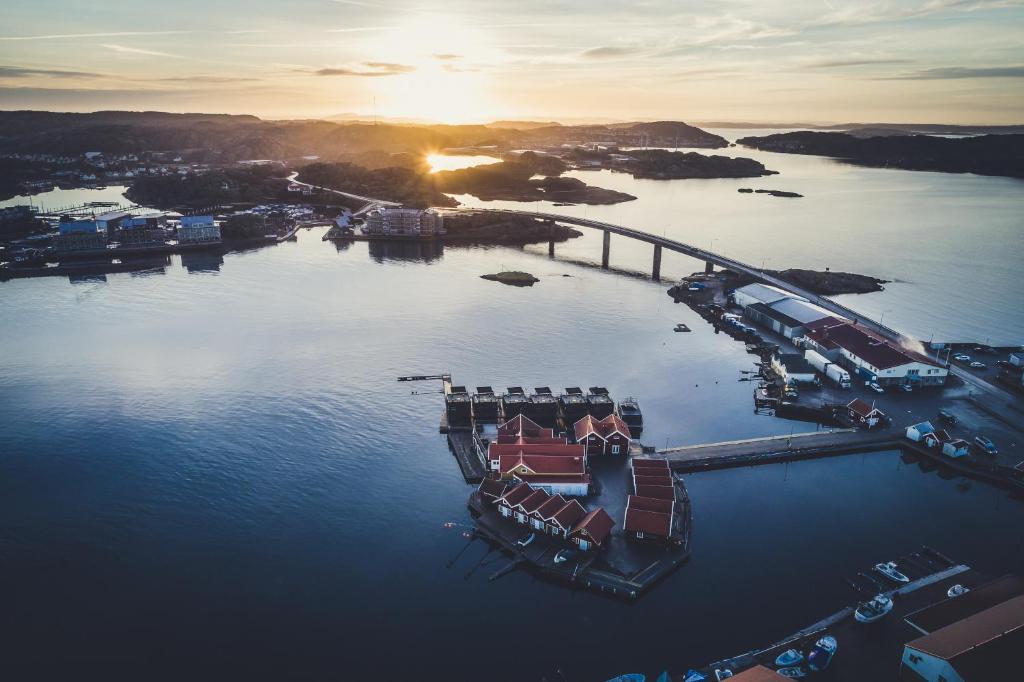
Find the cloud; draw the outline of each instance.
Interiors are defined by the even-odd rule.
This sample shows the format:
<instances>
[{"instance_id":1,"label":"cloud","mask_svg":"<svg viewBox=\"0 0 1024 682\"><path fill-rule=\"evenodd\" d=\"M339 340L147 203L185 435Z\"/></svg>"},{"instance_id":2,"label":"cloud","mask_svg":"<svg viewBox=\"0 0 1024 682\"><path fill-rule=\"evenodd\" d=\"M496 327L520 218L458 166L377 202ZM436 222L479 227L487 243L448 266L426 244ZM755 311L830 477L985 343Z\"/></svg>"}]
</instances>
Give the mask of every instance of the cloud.
<instances>
[{"instance_id":1,"label":"cloud","mask_svg":"<svg viewBox=\"0 0 1024 682\"><path fill-rule=\"evenodd\" d=\"M588 49L582 52L581 56L585 58L593 59L612 58L633 55L639 52L641 47L633 45L610 45L606 46L600 46Z\"/></svg>"},{"instance_id":2,"label":"cloud","mask_svg":"<svg viewBox=\"0 0 1024 682\"><path fill-rule=\"evenodd\" d=\"M333 29L325 29L325 32L330 33L344 33L359 32L382 31L392 30L398 28L398 26L370 26L366 27L356 27Z\"/></svg>"},{"instance_id":3,"label":"cloud","mask_svg":"<svg viewBox=\"0 0 1024 682\"><path fill-rule=\"evenodd\" d=\"M939 67L921 70L916 72L885 78L885 80L941 80L964 79L993 78L1024 78L1024 64L1015 66L995 67Z\"/></svg>"},{"instance_id":4,"label":"cloud","mask_svg":"<svg viewBox=\"0 0 1024 682\"><path fill-rule=\"evenodd\" d=\"M119 53L128 54L134 54L150 56L155 56L178 59L187 59L182 56L158 51L132 47L115 44L104 44L101 46Z\"/></svg>"},{"instance_id":5,"label":"cloud","mask_svg":"<svg viewBox=\"0 0 1024 682\"><path fill-rule=\"evenodd\" d=\"M178 35L191 33L191 31L133 31L129 32L80 33L76 34L54 34L23 36L0 36L0 41L22 41L45 40L74 39L104 37L143 36L166 35Z\"/></svg>"},{"instance_id":6,"label":"cloud","mask_svg":"<svg viewBox=\"0 0 1024 682\"><path fill-rule=\"evenodd\" d=\"M911 63L914 60L889 58L853 58L843 59L828 59L811 62L805 65L805 68L820 69L849 67L873 65L887 65Z\"/></svg>"},{"instance_id":7,"label":"cloud","mask_svg":"<svg viewBox=\"0 0 1024 682\"><path fill-rule=\"evenodd\" d=\"M451 61L463 59L462 55L456 54L446 54L433 54L432 57L437 60L442 61Z\"/></svg>"},{"instance_id":8,"label":"cloud","mask_svg":"<svg viewBox=\"0 0 1024 682\"><path fill-rule=\"evenodd\" d=\"M222 84L248 82L254 82L262 79L247 77L225 76L203 75L168 77L157 79L161 82L205 83L208 84Z\"/></svg>"},{"instance_id":9,"label":"cloud","mask_svg":"<svg viewBox=\"0 0 1024 682\"><path fill-rule=\"evenodd\" d=\"M358 67L327 67L310 71L316 76L346 76L369 77L379 77L400 75L416 71L414 66L385 62L364 62Z\"/></svg>"},{"instance_id":10,"label":"cloud","mask_svg":"<svg viewBox=\"0 0 1024 682\"><path fill-rule=\"evenodd\" d=\"M11 66L0 66L0 78L18 78L36 76L43 76L63 78L99 78L104 77L104 74L89 72L54 69L35 68Z\"/></svg>"}]
</instances>

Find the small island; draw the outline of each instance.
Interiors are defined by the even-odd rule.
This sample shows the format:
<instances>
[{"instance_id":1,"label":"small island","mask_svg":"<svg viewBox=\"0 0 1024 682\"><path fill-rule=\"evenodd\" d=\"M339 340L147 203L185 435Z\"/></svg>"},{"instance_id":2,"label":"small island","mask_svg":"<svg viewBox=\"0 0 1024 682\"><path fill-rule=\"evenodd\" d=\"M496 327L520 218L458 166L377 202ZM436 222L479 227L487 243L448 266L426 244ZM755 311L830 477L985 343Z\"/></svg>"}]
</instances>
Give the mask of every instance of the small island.
<instances>
[{"instance_id":1,"label":"small island","mask_svg":"<svg viewBox=\"0 0 1024 682\"><path fill-rule=\"evenodd\" d=\"M764 194L777 197L790 198L801 198L804 196L795 192L778 190L774 190L746 188L740 188L736 191L743 193L752 194L750 193Z\"/></svg>"},{"instance_id":2,"label":"small island","mask_svg":"<svg viewBox=\"0 0 1024 682\"><path fill-rule=\"evenodd\" d=\"M521 215L481 212L477 213L445 214L444 222L446 233L444 239L447 244L497 244L509 246L523 246L527 244L546 242L564 242L583 235L580 231L551 221Z\"/></svg>"},{"instance_id":3,"label":"small island","mask_svg":"<svg viewBox=\"0 0 1024 682\"><path fill-rule=\"evenodd\" d=\"M513 286L531 286L540 280L529 273L518 271L504 271L499 273L482 275L482 279L501 282L501 283Z\"/></svg>"},{"instance_id":4,"label":"small island","mask_svg":"<svg viewBox=\"0 0 1024 682\"><path fill-rule=\"evenodd\" d=\"M802 269L788 269L780 271L769 271L773 274L785 280L819 295L859 294L876 292L884 290L883 285L890 281L869 276L845 272L821 271Z\"/></svg>"},{"instance_id":5,"label":"small island","mask_svg":"<svg viewBox=\"0 0 1024 682\"><path fill-rule=\"evenodd\" d=\"M774 175L777 171L770 170L758 161L743 157L730 157L718 155L707 155L695 152L672 151L664 149L647 149L626 151L574 150L573 157L580 169L605 169L628 173L635 178L661 180L684 179L744 178Z\"/></svg>"}]
</instances>

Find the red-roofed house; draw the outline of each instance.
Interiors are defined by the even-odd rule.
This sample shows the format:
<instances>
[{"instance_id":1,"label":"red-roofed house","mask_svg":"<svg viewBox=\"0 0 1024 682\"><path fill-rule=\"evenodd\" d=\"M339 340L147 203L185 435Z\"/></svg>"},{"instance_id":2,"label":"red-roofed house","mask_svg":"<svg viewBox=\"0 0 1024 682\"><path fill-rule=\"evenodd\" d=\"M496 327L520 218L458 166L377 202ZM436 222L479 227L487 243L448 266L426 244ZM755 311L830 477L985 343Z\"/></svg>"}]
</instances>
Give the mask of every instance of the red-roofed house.
<instances>
[{"instance_id":1,"label":"red-roofed house","mask_svg":"<svg viewBox=\"0 0 1024 682\"><path fill-rule=\"evenodd\" d=\"M487 456L489 467L492 471L500 471L500 457L508 455L535 455L573 457L581 457L585 460L586 451L583 445L567 444L563 441L556 443L531 443L527 444L511 443L489 443Z\"/></svg>"},{"instance_id":2,"label":"red-roofed house","mask_svg":"<svg viewBox=\"0 0 1024 682\"><path fill-rule=\"evenodd\" d=\"M859 425L870 429L886 419L884 413L880 410L872 405L861 399L858 398L851 401L847 406L850 419Z\"/></svg>"},{"instance_id":3,"label":"red-roofed house","mask_svg":"<svg viewBox=\"0 0 1024 682\"><path fill-rule=\"evenodd\" d=\"M587 473L585 457L580 456L576 457L514 454L516 455L502 455L499 460L499 475L503 480L513 479L529 483L536 488L543 488L551 493L573 496L586 496L589 491L590 477Z\"/></svg>"},{"instance_id":4,"label":"red-roofed house","mask_svg":"<svg viewBox=\"0 0 1024 682\"><path fill-rule=\"evenodd\" d=\"M485 502L493 503L504 494L507 488L506 482L494 479L484 478L478 487L480 499Z\"/></svg>"},{"instance_id":5,"label":"red-roofed house","mask_svg":"<svg viewBox=\"0 0 1024 682\"><path fill-rule=\"evenodd\" d=\"M619 416L613 413L599 420L591 415L587 415L575 423L574 427L575 441L586 446L588 455L625 455L629 451L630 432L628 427Z\"/></svg>"},{"instance_id":6,"label":"red-roofed house","mask_svg":"<svg viewBox=\"0 0 1024 682\"><path fill-rule=\"evenodd\" d=\"M835 359L864 378L873 380L882 385L910 384L924 386L945 384L949 371L921 354L902 347L856 324L846 323L810 329L806 334L807 346L817 350L830 359Z\"/></svg>"},{"instance_id":7,"label":"red-roofed house","mask_svg":"<svg viewBox=\"0 0 1024 682\"><path fill-rule=\"evenodd\" d=\"M546 519L559 510L567 504L567 500L560 495L556 494L551 496L539 507L532 512L529 517L530 525L537 530L543 532L547 532L546 525Z\"/></svg>"},{"instance_id":8,"label":"red-roofed house","mask_svg":"<svg viewBox=\"0 0 1024 682\"><path fill-rule=\"evenodd\" d=\"M671 536L673 528L673 515L669 514L645 510L633 507L627 506L624 515L624 532L628 538L638 540L666 540Z\"/></svg>"},{"instance_id":9,"label":"red-roofed house","mask_svg":"<svg viewBox=\"0 0 1024 682\"><path fill-rule=\"evenodd\" d=\"M564 506L549 516L545 521L547 528L547 532L552 535L562 537L567 537L576 523L586 515L586 510L577 500L573 499L568 501Z\"/></svg>"},{"instance_id":10,"label":"red-roofed house","mask_svg":"<svg viewBox=\"0 0 1024 682\"><path fill-rule=\"evenodd\" d=\"M639 485L635 487L635 494L639 497L646 497L674 501L675 499L675 490L674 486Z\"/></svg>"},{"instance_id":11,"label":"red-roofed house","mask_svg":"<svg viewBox=\"0 0 1024 682\"><path fill-rule=\"evenodd\" d=\"M508 490L501 496L495 500L495 504L500 514L507 518L513 517L515 508L520 502L533 493L533 489L527 483L519 483Z\"/></svg>"},{"instance_id":12,"label":"red-roofed house","mask_svg":"<svg viewBox=\"0 0 1024 682\"><path fill-rule=\"evenodd\" d=\"M513 509L513 516L518 523L525 524L529 523L531 514L548 500L550 496L544 489L533 489L531 493L517 504Z\"/></svg>"},{"instance_id":13,"label":"red-roofed house","mask_svg":"<svg viewBox=\"0 0 1024 682\"><path fill-rule=\"evenodd\" d=\"M669 470L669 466L667 460L661 459L638 458L634 457L631 461L632 467L635 471L639 469Z\"/></svg>"},{"instance_id":14,"label":"red-roofed house","mask_svg":"<svg viewBox=\"0 0 1024 682\"><path fill-rule=\"evenodd\" d=\"M499 439L506 438L549 438L554 437L554 429L544 428L521 413L511 419L499 425L497 430Z\"/></svg>"},{"instance_id":15,"label":"red-roofed house","mask_svg":"<svg viewBox=\"0 0 1024 682\"><path fill-rule=\"evenodd\" d=\"M598 548L605 542L615 524L611 517L600 507L588 513L574 526L569 535L569 539L577 545L582 550L587 551Z\"/></svg>"},{"instance_id":16,"label":"red-roofed house","mask_svg":"<svg viewBox=\"0 0 1024 682\"><path fill-rule=\"evenodd\" d=\"M673 486L673 481L671 475L666 472L662 472L658 474L645 475L643 471L638 472L634 472L634 487L647 485L660 486Z\"/></svg>"}]
</instances>

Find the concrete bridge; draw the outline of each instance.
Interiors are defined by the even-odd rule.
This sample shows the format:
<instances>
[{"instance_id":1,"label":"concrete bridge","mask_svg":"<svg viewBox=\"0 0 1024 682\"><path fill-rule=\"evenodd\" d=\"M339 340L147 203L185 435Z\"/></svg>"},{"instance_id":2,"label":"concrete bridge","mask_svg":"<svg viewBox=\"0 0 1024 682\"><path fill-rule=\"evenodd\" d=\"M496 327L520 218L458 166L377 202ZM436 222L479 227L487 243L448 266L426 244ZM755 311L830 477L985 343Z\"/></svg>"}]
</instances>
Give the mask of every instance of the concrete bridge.
<instances>
[{"instance_id":1,"label":"concrete bridge","mask_svg":"<svg viewBox=\"0 0 1024 682\"><path fill-rule=\"evenodd\" d=\"M715 265L750 277L757 281L772 285L805 298L809 301L838 315L856 320L859 324L895 341L902 342L906 340L902 334L877 322L866 318L861 314L833 301L780 278L771 273L726 256L679 241L636 229L595 220L541 212L500 209L441 208L435 210L447 213L495 213L536 218L603 231L602 268L608 268L610 256L610 236L614 234L653 245L652 279L660 282L662 254L664 250L680 253L704 262L706 272L712 272Z\"/></svg>"}]
</instances>

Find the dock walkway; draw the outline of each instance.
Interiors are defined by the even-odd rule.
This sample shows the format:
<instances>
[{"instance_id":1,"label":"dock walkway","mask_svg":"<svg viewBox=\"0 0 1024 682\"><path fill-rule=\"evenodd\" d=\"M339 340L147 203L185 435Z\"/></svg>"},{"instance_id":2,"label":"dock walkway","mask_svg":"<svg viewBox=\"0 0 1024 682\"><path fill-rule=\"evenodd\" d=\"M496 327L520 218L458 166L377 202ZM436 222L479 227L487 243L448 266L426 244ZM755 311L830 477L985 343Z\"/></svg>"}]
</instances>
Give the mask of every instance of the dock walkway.
<instances>
[{"instance_id":1,"label":"dock walkway","mask_svg":"<svg viewBox=\"0 0 1024 682\"><path fill-rule=\"evenodd\" d=\"M858 429L839 429L829 431L729 441L663 449L655 454L666 459L673 470L681 472L703 471L726 468L785 462L896 447L901 434L891 429L862 430Z\"/></svg>"},{"instance_id":2,"label":"dock walkway","mask_svg":"<svg viewBox=\"0 0 1024 682\"><path fill-rule=\"evenodd\" d=\"M455 457L467 483L480 483L486 474L485 464L474 446L474 433L469 430L449 430L448 437L449 448Z\"/></svg>"}]
</instances>

